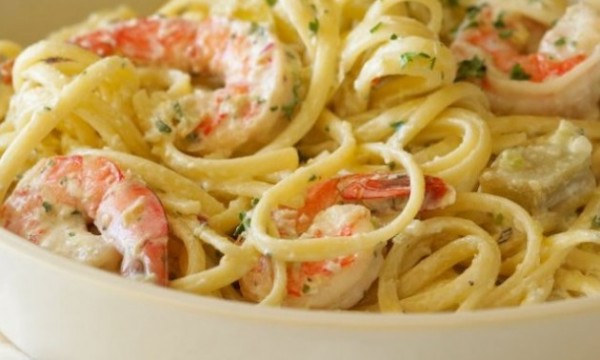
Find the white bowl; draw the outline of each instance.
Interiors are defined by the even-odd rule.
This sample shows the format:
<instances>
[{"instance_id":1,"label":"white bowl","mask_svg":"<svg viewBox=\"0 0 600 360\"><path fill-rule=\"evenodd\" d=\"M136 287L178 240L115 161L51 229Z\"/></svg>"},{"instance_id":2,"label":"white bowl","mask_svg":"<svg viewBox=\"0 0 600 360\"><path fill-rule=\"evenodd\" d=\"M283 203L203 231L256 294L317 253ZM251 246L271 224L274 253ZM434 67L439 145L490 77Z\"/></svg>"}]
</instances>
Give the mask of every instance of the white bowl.
<instances>
[{"instance_id":1,"label":"white bowl","mask_svg":"<svg viewBox=\"0 0 600 360\"><path fill-rule=\"evenodd\" d=\"M57 256L0 229L0 330L18 347L35 359L287 359L425 359L496 359L500 360L533 359L596 359L600 349L598 334L600 327L600 299L586 299L539 305L518 309L507 309L455 314L409 315L311 311L268 308L207 298L131 281Z\"/></svg>"},{"instance_id":2,"label":"white bowl","mask_svg":"<svg viewBox=\"0 0 600 360\"><path fill-rule=\"evenodd\" d=\"M59 257L0 229L0 330L18 347L35 359L287 359L423 359L497 359L501 360L534 359L597 359L600 352L600 299L585 299L520 308L456 314L414 315L308 311L267 308L206 298L127 280ZM113 4L115 0L79 1L71 0L33 1L16 1L0 0L0 38L11 38L27 43L58 27L82 19L87 12ZM161 1L127 1L147 12Z\"/></svg>"}]
</instances>

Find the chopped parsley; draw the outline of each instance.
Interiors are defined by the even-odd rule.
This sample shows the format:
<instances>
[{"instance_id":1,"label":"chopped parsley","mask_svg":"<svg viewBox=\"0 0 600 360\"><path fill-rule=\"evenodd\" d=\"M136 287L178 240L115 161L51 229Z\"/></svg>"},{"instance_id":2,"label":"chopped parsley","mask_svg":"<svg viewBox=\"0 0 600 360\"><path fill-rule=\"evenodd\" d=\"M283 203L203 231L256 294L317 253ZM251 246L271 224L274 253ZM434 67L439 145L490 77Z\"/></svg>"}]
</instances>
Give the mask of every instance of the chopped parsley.
<instances>
[{"instance_id":1,"label":"chopped parsley","mask_svg":"<svg viewBox=\"0 0 600 360\"><path fill-rule=\"evenodd\" d=\"M267 4L271 7L275 6L277 2L277 0L266 0Z\"/></svg>"},{"instance_id":2,"label":"chopped parsley","mask_svg":"<svg viewBox=\"0 0 600 360\"><path fill-rule=\"evenodd\" d=\"M398 39L397 33L396 35L395 33L391 35L390 38L391 40L395 40Z\"/></svg>"},{"instance_id":3,"label":"chopped parsley","mask_svg":"<svg viewBox=\"0 0 600 360\"><path fill-rule=\"evenodd\" d=\"M565 37L562 37L558 39L554 42L555 47L556 46L562 46L566 45L567 41Z\"/></svg>"},{"instance_id":4,"label":"chopped parsley","mask_svg":"<svg viewBox=\"0 0 600 360\"><path fill-rule=\"evenodd\" d=\"M476 56L469 60L464 60L459 63L458 71L457 72L456 81L459 81L472 78L480 79L484 77L486 72L486 67L485 62L481 59Z\"/></svg>"},{"instance_id":5,"label":"chopped parsley","mask_svg":"<svg viewBox=\"0 0 600 360\"><path fill-rule=\"evenodd\" d=\"M250 226L251 217L248 217L246 212L240 212L238 217L239 217L240 222L233 232L232 236L235 238L239 237L242 233L244 233Z\"/></svg>"},{"instance_id":6,"label":"chopped parsley","mask_svg":"<svg viewBox=\"0 0 600 360\"><path fill-rule=\"evenodd\" d=\"M43 201L42 206L43 207L45 212L47 213L51 212L53 207L52 204L46 201Z\"/></svg>"},{"instance_id":7,"label":"chopped parsley","mask_svg":"<svg viewBox=\"0 0 600 360\"><path fill-rule=\"evenodd\" d=\"M68 236L71 237L75 236L75 233L73 232L68 232Z\"/></svg>"},{"instance_id":8,"label":"chopped parsley","mask_svg":"<svg viewBox=\"0 0 600 360\"><path fill-rule=\"evenodd\" d=\"M198 141L199 137L198 133L194 132L190 132L192 133L187 134L185 138L187 142L194 142Z\"/></svg>"},{"instance_id":9,"label":"chopped parsley","mask_svg":"<svg viewBox=\"0 0 600 360\"><path fill-rule=\"evenodd\" d=\"M512 68L510 74L510 78L513 80L518 80L520 81L525 80L529 80L531 77L528 73L527 74L519 63L516 63Z\"/></svg>"},{"instance_id":10,"label":"chopped parsley","mask_svg":"<svg viewBox=\"0 0 600 360\"><path fill-rule=\"evenodd\" d=\"M311 32L315 35L318 33L319 27L320 26L318 18L315 18L313 21L309 22L308 27Z\"/></svg>"},{"instance_id":11,"label":"chopped parsley","mask_svg":"<svg viewBox=\"0 0 600 360\"><path fill-rule=\"evenodd\" d=\"M469 22L467 23L466 28L475 28L479 26L479 22L475 19L481 11L481 7L479 6L468 6L466 10L466 18Z\"/></svg>"},{"instance_id":12,"label":"chopped parsley","mask_svg":"<svg viewBox=\"0 0 600 360\"><path fill-rule=\"evenodd\" d=\"M178 102L174 102L173 105L173 109L175 113L176 118L180 120L184 118L184 115L182 107L180 103Z\"/></svg>"},{"instance_id":13,"label":"chopped parsley","mask_svg":"<svg viewBox=\"0 0 600 360\"><path fill-rule=\"evenodd\" d=\"M382 22L380 22L378 23L370 29L370 33L374 33L382 26Z\"/></svg>"},{"instance_id":14,"label":"chopped parsley","mask_svg":"<svg viewBox=\"0 0 600 360\"><path fill-rule=\"evenodd\" d=\"M445 3L450 7L458 7L459 5L459 0L445 0Z\"/></svg>"},{"instance_id":15,"label":"chopped parsley","mask_svg":"<svg viewBox=\"0 0 600 360\"><path fill-rule=\"evenodd\" d=\"M596 215L592 218L591 223L591 228L594 229L600 229L600 215Z\"/></svg>"},{"instance_id":16,"label":"chopped parsley","mask_svg":"<svg viewBox=\"0 0 600 360\"><path fill-rule=\"evenodd\" d=\"M432 58L429 54L422 52L416 53L418 52L407 52L400 55L400 63L402 67L404 67L415 60L417 58L432 59Z\"/></svg>"},{"instance_id":17,"label":"chopped parsley","mask_svg":"<svg viewBox=\"0 0 600 360\"><path fill-rule=\"evenodd\" d=\"M437 59L436 57L432 57L430 63L430 69L433 69L435 65Z\"/></svg>"},{"instance_id":18,"label":"chopped parsley","mask_svg":"<svg viewBox=\"0 0 600 360\"><path fill-rule=\"evenodd\" d=\"M396 121L390 124L390 127L394 129L394 131L398 131L405 123L407 121L401 120L400 121Z\"/></svg>"},{"instance_id":19,"label":"chopped parsley","mask_svg":"<svg viewBox=\"0 0 600 360\"><path fill-rule=\"evenodd\" d=\"M498 225L502 225L504 221L504 215L502 213L498 213L494 215L494 223Z\"/></svg>"},{"instance_id":20,"label":"chopped parsley","mask_svg":"<svg viewBox=\"0 0 600 360\"><path fill-rule=\"evenodd\" d=\"M299 94L300 84L296 83L293 88L293 96L292 100L288 103L284 105L281 106L281 110L284 114L287 119L291 120L294 112L297 106L300 102L300 98Z\"/></svg>"},{"instance_id":21,"label":"chopped parsley","mask_svg":"<svg viewBox=\"0 0 600 360\"><path fill-rule=\"evenodd\" d=\"M308 180L309 182L313 182L313 181L317 180L318 176L317 178L317 175L313 174L313 176L312 174Z\"/></svg>"},{"instance_id":22,"label":"chopped parsley","mask_svg":"<svg viewBox=\"0 0 600 360\"><path fill-rule=\"evenodd\" d=\"M506 25L504 21L504 12L501 12L493 23L493 26L498 29L502 29L506 27Z\"/></svg>"},{"instance_id":23,"label":"chopped parsley","mask_svg":"<svg viewBox=\"0 0 600 360\"><path fill-rule=\"evenodd\" d=\"M171 127L159 119L155 123L155 125L159 132L167 134L171 133L172 131Z\"/></svg>"}]
</instances>

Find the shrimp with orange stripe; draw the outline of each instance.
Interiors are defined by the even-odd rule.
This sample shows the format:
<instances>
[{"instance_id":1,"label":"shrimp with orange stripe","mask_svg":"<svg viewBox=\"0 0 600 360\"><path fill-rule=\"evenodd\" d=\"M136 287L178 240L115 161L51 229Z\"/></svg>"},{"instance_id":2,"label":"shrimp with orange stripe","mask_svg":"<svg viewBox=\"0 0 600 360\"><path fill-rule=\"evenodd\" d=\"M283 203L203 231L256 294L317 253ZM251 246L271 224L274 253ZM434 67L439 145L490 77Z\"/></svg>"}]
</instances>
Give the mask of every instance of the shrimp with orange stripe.
<instances>
[{"instance_id":1,"label":"shrimp with orange stripe","mask_svg":"<svg viewBox=\"0 0 600 360\"><path fill-rule=\"evenodd\" d=\"M299 209L281 208L274 211L272 216L281 237L290 239L305 238L320 238L330 236L347 236L373 231L387 217L392 216L402 210L406 201L410 194L410 182L407 175L395 173L375 173L341 175L316 183L308 189L304 203ZM287 265L287 279L286 294L283 304L290 307L313 308L346 309L355 305L377 277L383 261L384 245L371 249L366 249L353 254L320 261L294 262ZM239 281L242 294L248 300L258 302L265 298L269 293L273 284L274 273L268 256L262 256L257 265ZM438 177L425 176L425 198L420 209L427 210L441 208L452 203L455 197L455 190Z\"/></svg>"},{"instance_id":2,"label":"shrimp with orange stripe","mask_svg":"<svg viewBox=\"0 0 600 360\"><path fill-rule=\"evenodd\" d=\"M204 86L197 86L194 92L162 107L151 118L158 119L154 125L159 135L175 135L178 147L188 153L204 156L209 154L220 157L250 153L270 141L293 117L301 98L300 59L298 53L285 44L264 24L218 17L209 17L199 22L178 18L151 17L124 21L74 37L70 41L101 56L117 55L129 58L137 65L170 68L190 73L195 81Z\"/></svg>"},{"instance_id":3,"label":"shrimp with orange stripe","mask_svg":"<svg viewBox=\"0 0 600 360\"><path fill-rule=\"evenodd\" d=\"M459 63L457 80L469 80L480 84L488 96L495 112L505 114L526 114L588 118L597 116L600 91L596 85L600 79L600 9L586 1L580 1L568 7L562 16L552 24L544 24L514 9L506 10L502 8L502 1L491 5L487 3L470 7L451 48Z\"/></svg>"},{"instance_id":4,"label":"shrimp with orange stripe","mask_svg":"<svg viewBox=\"0 0 600 360\"><path fill-rule=\"evenodd\" d=\"M125 173L114 163L102 157L73 156L58 156L40 160L36 165L26 172L13 191L0 208L0 224L8 230L40 246L67 257L107 270L119 270L124 277L166 285L168 281L167 260L168 225L165 212L157 196L142 182Z\"/></svg>"}]
</instances>

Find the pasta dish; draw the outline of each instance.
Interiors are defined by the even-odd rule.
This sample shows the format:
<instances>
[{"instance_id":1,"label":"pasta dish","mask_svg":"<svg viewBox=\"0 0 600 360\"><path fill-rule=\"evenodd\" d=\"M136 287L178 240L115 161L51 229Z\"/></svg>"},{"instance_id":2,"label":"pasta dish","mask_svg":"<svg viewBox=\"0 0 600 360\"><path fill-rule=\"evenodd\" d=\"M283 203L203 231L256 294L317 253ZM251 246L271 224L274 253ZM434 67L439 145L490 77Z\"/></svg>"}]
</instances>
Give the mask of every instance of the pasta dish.
<instances>
[{"instance_id":1,"label":"pasta dish","mask_svg":"<svg viewBox=\"0 0 600 360\"><path fill-rule=\"evenodd\" d=\"M600 6L596 1L442 0L171 0L151 16L139 16L125 6L95 13L79 24L68 26L25 48L7 39L0 42L0 226L28 241L67 258L133 279L200 295L271 306L380 312L446 312L517 306L596 295L600 289L600 120Z\"/></svg>"}]
</instances>

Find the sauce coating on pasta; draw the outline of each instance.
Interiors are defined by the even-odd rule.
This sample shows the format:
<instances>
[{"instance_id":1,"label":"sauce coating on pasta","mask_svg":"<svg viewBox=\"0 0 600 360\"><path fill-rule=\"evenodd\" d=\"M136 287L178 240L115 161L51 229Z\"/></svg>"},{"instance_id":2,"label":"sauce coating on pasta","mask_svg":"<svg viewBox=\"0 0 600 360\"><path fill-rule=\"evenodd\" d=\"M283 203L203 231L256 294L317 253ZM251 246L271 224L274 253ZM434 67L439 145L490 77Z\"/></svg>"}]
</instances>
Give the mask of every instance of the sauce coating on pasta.
<instances>
[{"instance_id":1,"label":"sauce coating on pasta","mask_svg":"<svg viewBox=\"0 0 600 360\"><path fill-rule=\"evenodd\" d=\"M600 199L597 184L600 173L600 7L591 1L542 1L494 0L483 2L421 0L295 1L232 0L201 2L179 0L168 2L154 13L143 17L124 7L95 14L25 47L0 39L0 226L61 256L133 279L207 296L271 306L380 312L442 312L497 308L597 295L600 291Z\"/></svg>"}]
</instances>

